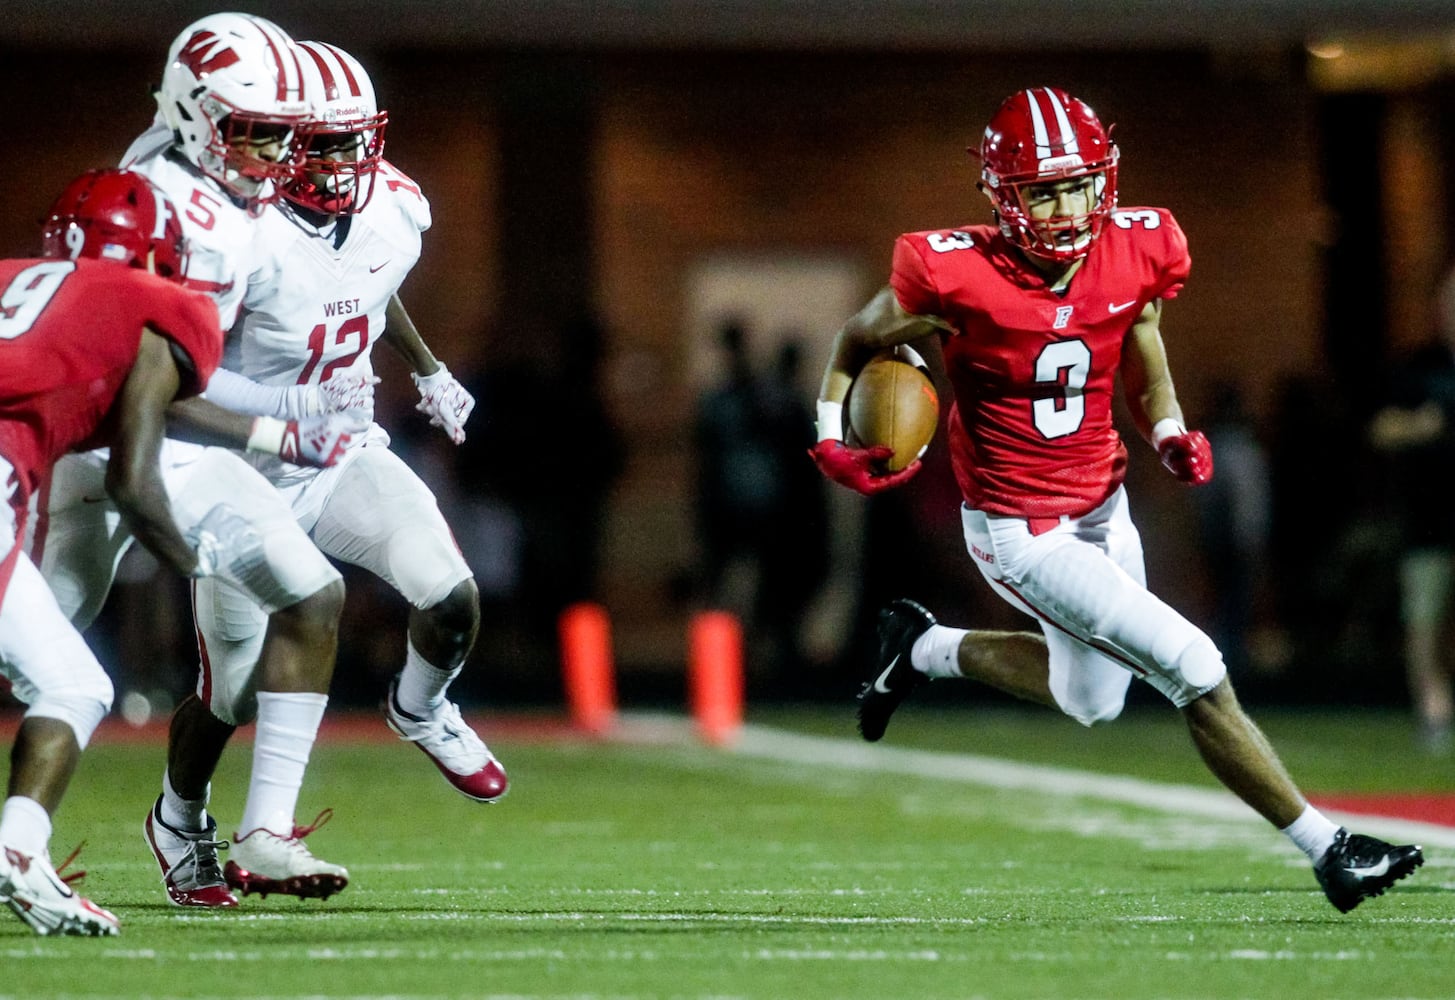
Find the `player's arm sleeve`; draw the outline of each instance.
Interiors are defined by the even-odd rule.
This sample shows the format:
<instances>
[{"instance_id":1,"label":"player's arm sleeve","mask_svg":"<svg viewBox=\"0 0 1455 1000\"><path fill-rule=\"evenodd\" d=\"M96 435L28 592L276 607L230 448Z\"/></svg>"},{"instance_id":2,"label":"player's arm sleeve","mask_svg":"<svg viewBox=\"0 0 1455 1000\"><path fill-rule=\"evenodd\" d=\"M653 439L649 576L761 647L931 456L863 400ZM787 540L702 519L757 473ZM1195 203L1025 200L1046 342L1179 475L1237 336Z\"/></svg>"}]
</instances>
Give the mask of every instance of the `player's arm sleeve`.
<instances>
[{"instance_id":1,"label":"player's arm sleeve","mask_svg":"<svg viewBox=\"0 0 1455 1000\"><path fill-rule=\"evenodd\" d=\"M899 237L894 246L890 285L901 308L908 314L931 317L943 316L943 301L924 256L923 243L907 233Z\"/></svg>"},{"instance_id":2,"label":"player's arm sleeve","mask_svg":"<svg viewBox=\"0 0 1455 1000\"><path fill-rule=\"evenodd\" d=\"M419 232L427 231L433 223L430 204L417 183L392 163L386 160L382 165L375 182L384 184L390 194L394 195L396 203Z\"/></svg>"},{"instance_id":3,"label":"player's arm sleeve","mask_svg":"<svg viewBox=\"0 0 1455 1000\"><path fill-rule=\"evenodd\" d=\"M173 520L159 465L160 448L165 429L165 410L184 385L170 340L149 329L143 330L137 358L114 404L115 433L112 439L105 480L107 490L132 533L161 560L183 575L190 574L196 565L195 553L180 533Z\"/></svg>"},{"instance_id":4,"label":"player's arm sleeve","mask_svg":"<svg viewBox=\"0 0 1455 1000\"><path fill-rule=\"evenodd\" d=\"M1158 230L1162 234L1161 263L1157 283L1153 290L1154 295L1164 300L1175 298L1190 275L1191 259L1185 234L1170 212L1161 209L1162 223Z\"/></svg>"},{"instance_id":5,"label":"player's arm sleeve","mask_svg":"<svg viewBox=\"0 0 1455 1000\"><path fill-rule=\"evenodd\" d=\"M202 394L220 363L223 345L223 334L218 325L217 312L211 301L206 296L178 292L157 300L147 315L147 326L167 341L171 348L181 381L176 396L182 398Z\"/></svg>"},{"instance_id":6,"label":"player's arm sleeve","mask_svg":"<svg viewBox=\"0 0 1455 1000\"><path fill-rule=\"evenodd\" d=\"M242 414L297 419L311 414L300 410L295 399L297 387L264 385L228 369L218 368L208 382L205 394L207 400L219 407Z\"/></svg>"}]
</instances>

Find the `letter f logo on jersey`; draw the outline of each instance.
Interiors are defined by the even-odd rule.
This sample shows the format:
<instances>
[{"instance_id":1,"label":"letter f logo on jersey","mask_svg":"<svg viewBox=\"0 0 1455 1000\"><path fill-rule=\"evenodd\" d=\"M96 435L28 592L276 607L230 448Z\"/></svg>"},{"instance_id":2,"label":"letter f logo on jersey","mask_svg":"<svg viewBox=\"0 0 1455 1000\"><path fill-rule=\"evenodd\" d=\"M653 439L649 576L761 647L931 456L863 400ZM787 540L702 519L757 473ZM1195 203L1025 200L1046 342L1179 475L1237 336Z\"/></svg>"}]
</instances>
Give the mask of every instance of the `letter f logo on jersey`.
<instances>
[{"instance_id":1,"label":"letter f logo on jersey","mask_svg":"<svg viewBox=\"0 0 1455 1000\"><path fill-rule=\"evenodd\" d=\"M184 65L199 79L209 74L237 63L240 59L236 52L212 31L202 30L195 33L178 53L177 60ZM217 45L225 46L218 51Z\"/></svg>"},{"instance_id":2,"label":"letter f logo on jersey","mask_svg":"<svg viewBox=\"0 0 1455 1000\"><path fill-rule=\"evenodd\" d=\"M1067 328L1070 319L1074 310L1074 306L1066 305L1057 307L1055 318L1053 325L1053 329L1060 330Z\"/></svg>"}]
</instances>

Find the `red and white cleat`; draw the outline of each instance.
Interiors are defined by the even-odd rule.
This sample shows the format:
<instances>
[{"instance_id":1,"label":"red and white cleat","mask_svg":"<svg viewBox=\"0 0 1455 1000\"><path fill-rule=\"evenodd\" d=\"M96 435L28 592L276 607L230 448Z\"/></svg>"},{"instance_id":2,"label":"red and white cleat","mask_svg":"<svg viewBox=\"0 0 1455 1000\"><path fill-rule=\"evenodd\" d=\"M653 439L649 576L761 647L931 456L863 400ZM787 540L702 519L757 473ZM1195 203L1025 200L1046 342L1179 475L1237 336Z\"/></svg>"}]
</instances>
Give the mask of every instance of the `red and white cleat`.
<instances>
[{"instance_id":1,"label":"red and white cleat","mask_svg":"<svg viewBox=\"0 0 1455 1000\"><path fill-rule=\"evenodd\" d=\"M161 800L159 796L144 824L144 835L159 865L167 893L172 904L185 907L226 908L237 907L238 901L226 884L218 857L218 850L227 848L227 842L216 838L216 821L209 816L205 830L196 832L179 830L168 825L161 818Z\"/></svg>"},{"instance_id":2,"label":"red and white cleat","mask_svg":"<svg viewBox=\"0 0 1455 1000\"><path fill-rule=\"evenodd\" d=\"M110 936L119 934L119 921L115 915L76 893L69 884L85 876L84 870L63 878L45 855L27 855L12 847L0 846L0 898L16 915L39 935ZM63 870L79 852L79 848L58 866Z\"/></svg>"},{"instance_id":3,"label":"red and white cleat","mask_svg":"<svg viewBox=\"0 0 1455 1000\"><path fill-rule=\"evenodd\" d=\"M348 869L316 858L301 840L327 822L332 815L332 809L324 809L310 826L295 826L287 836L262 828L234 837L230 859L223 870L228 886L246 895L252 893L290 895L295 897L325 899L348 886Z\"/></svg>"},{"instance_id":4,"label":"red and white cleat","mask_svg":"<svg viewBox=\"0 0 1455 1000\"><path fill-rule=\"evenodd\" d=\"M428 718L407 713L397 704L397 677L390 685L386 707L386 721L402 740L414 743L435 765L448 782L460 793L475 801L490 803L500 800L508 792L509 782L505 771L486 745L463 720L456 704L446 701Z\"/></svg>"}]
</instances>

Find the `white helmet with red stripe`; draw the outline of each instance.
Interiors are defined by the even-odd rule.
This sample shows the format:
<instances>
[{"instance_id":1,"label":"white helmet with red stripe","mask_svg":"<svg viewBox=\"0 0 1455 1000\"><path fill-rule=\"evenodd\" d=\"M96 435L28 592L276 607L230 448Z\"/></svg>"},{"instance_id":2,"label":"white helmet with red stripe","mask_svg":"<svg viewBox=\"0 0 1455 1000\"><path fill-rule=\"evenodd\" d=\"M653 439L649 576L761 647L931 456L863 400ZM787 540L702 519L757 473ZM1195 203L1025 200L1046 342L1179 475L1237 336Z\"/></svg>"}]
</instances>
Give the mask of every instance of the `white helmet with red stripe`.
<instances>
[{"instance_id":1,"label":"white helmet with red stripe","mask_svg":"<svg viewBox=\"0 0 1455 1000\"><path fill-rule=\"evenodd\" d=\"M374 87L362 65L353 56L335 46L314 40L296 43L302 55L306 88L311 98L310 120L304 128L303 167L281 187L286 200L329 216L361 211L370 199L384 147L384 135L388 114L377 107Z\"/></svg>"},{"instance_id":2,"label":"white helmet with red stripe","mask_svg":"<svg viewBox=\"0 0 1455 1000\"><path fill-rule=\"evenodd\" d=\"M1118 149L1089 105L1057 88L1034 88L1009 96L987 125L978 154L982 162L981 188L992 201L1004 237L1026 252L1053 261L1068 262L1086 255L1116 205ZM1033 219L1025 196L1026 188L1088 176L1093 179L1085 212Z\"/></svg>"},{"instance_id":3,"label":"white helmet with red stripe","mask_svg":"<svg viewBox=\"0 0 1455 1000\"><path fill-rule=\"evenodd\" d=\"M294 169L293 130L307 118L308 110L300 57L292 39L276 23L245 13L219 13L204 17L184 29L173 41L157 96L160 111L188 159L232 194L255 203L269 180L279 181Z\"/></svg>"}]
</instances>

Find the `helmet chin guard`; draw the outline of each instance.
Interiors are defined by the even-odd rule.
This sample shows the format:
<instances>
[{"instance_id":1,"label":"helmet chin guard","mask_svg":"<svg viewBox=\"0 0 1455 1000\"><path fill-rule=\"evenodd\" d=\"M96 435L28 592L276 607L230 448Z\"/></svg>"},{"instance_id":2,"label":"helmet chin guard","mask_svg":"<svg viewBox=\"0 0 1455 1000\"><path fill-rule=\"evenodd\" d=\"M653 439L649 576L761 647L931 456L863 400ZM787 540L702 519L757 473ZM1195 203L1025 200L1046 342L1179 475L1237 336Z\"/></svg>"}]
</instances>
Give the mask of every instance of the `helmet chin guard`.
<instances>
[{"instance_id":1,"label":"helmet chin guard","mask_svg":"<svg viewBox=\"0 0 1455 1000\"><path fill-rule=\"evenodd\" d=\"M1086 256L1116 205L1118 148L1089 105L1055 87L1023 90L1006 99L988 124L978 151L971 150L983 162L979 187L992 202L1001 231L1007 240L1028 254L1049 261L1067 263ZM1033 218L1026 197L1027 188L1083 177L1093 177L1090 209L1084 213Z\"/></svg>"}]
</instances>

